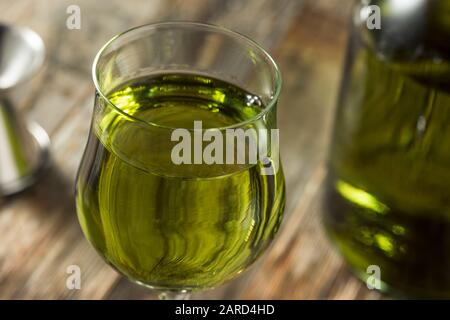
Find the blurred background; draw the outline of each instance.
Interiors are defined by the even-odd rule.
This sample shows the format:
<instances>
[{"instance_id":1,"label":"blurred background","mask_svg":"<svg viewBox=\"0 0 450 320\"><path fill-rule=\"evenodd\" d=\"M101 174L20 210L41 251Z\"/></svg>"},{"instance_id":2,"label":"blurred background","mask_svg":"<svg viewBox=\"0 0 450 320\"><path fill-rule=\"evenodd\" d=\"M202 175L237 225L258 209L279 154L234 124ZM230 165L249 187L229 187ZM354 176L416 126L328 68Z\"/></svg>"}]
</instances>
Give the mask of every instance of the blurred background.
<instances>
[{"instance_id":1,"label":"blurred background","mask_svg":"<svg viewBox=\"0 0 450 320\"><path fill-rule=\"evenodd\" d=\"M33 187L17 195L0 198L0 299L148 299L157 297L154 293L131 283L105 264L83 236L76 217L74 198L74 180L86 141L93 107L94 88L90 72L93 58L102 45L114 35L132 27L152 22L172 20L185 20L214 23L242 33L260 43L275 59L281 68L284 82L278 113L282 153L288 193L286 214L282 229L269 251L253 266L237 279L215 290L195 294L193 298L236 299L375 299L380 296L353 277L343 261L329 244L320 224L321 198L325 174L325 159L347 40L352 0L132 0L126 1L0 0L0 22L31 28L41 36L46 46L45 65L28 87L13 92L14 105L45 129L51 138L52 166ZM70 290L66 287L67 267L75 264L81 268L81 289ZM77 5L81 10L81 29L68 29L66 25L69 5Z\"/></svg>"}]
</instances>

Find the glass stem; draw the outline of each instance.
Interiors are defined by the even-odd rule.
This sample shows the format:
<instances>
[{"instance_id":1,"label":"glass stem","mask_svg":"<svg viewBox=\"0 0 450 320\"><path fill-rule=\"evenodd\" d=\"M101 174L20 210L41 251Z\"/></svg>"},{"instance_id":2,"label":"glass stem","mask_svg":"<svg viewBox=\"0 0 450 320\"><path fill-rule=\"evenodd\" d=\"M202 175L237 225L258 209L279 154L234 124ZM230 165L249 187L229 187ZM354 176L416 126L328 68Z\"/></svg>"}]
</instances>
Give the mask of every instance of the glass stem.
<instances>
[{"instance_id":1,"label":"glass stem","mask_svg":"<svg viewBox=\"0 0 450 320\"><path fill-rule=\"evenodd\" d=\"M189 300L191 295L190 291L186 290L180 290L178 291L164 291L160 292L158 296L160 300Z\"/></svg>"}]
</instances>

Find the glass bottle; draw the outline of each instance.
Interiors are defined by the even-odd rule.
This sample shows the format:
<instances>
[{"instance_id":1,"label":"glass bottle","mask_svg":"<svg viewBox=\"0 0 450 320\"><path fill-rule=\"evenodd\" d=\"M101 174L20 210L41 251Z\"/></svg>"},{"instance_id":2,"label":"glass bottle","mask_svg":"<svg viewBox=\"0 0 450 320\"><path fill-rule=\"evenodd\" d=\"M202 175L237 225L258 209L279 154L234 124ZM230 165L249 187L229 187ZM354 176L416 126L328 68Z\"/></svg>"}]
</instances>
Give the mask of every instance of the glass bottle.
<instances>
[{"instance_id":1,"label":"glass bottle","mask_svg":"<svg viewBox=\"0 0 450 320\"><path fill-rule=\"evenodd\" d=\"M352 28L330 151L324 219L324 225L330 237L354 271L362 280L373 280L373 270L379 270L381 289L403 296L419 298L450 298L450 0L374 0L359 2L355 5Z\"/></svg>"}]
</instances>

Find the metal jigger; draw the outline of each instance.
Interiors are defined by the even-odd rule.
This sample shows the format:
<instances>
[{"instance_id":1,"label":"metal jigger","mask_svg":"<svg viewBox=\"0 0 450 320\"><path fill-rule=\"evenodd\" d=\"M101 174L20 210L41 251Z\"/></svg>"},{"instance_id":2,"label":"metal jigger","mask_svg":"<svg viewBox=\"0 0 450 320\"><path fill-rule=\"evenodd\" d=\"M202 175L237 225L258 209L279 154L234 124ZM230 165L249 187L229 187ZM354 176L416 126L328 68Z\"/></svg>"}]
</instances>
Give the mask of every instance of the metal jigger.
<instances>
[{"instance_id":1,"label":"metal jigger","mask_svg":"<svg viewBox=\"0 0 450 320\"><path fill-rule=\"evenodd\" d=\"M8 96L11 91L17 89L19 84L26 82L39 70L43 63L45 54L45 49L42 39L32 30L0 24L0 196L8 195L19 192L32 184L36 179L38 174L47 162L48 156L49 136L38 124L25 120L13 106Z\"/></svg>"}]
</instances>

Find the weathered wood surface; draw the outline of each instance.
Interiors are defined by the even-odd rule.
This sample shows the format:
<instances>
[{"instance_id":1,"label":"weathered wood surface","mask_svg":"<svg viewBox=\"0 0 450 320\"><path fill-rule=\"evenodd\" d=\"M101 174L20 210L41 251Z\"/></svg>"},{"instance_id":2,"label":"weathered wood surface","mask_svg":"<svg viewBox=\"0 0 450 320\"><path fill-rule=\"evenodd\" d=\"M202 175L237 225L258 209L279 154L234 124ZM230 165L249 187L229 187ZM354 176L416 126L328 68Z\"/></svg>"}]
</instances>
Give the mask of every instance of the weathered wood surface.
<instances>
[{"instance_id":1,"label":"weathered wood surface","mask_svg":"<svg viewBox=\"0 0 450 320\"><path fill-rule=\"evenodd\" d=\"M347 25L351 0L213 0L168 0L98 1L78 0L82 17L81 30L67 30L66 25L66 8L73 2L64 0L18 0L14 1L0 0L0 21L31 27L43 37L47 47L47 59L45 67L25 92L16 93L17 105L46 129L51 136L53 163L52 168L38 184L26 192L12 197L0 199L0 298L34 299L147 299L157 297L153 292L130 283L106 265L83 237L76 218L73 192L75 175L86 141L93 104L93 87L89 70L93 57L102 44L115 34L136 25L162 20L191 20L216 23L241 32L255 39L271 52L281 67L284 78L284 88L279 104L279 125L281 129L283 161L287 180L288 198L284 225L276 241L265 256L239 278L215 290L196 294L195 298L234 299L376 299L380 296L354 278L327 240L320 226L321 193L325 171L324 163L347 37ZM82 290L66 289L66 267L74 264L80 266L82 273Z\"/></svg>"}]
</instances>

